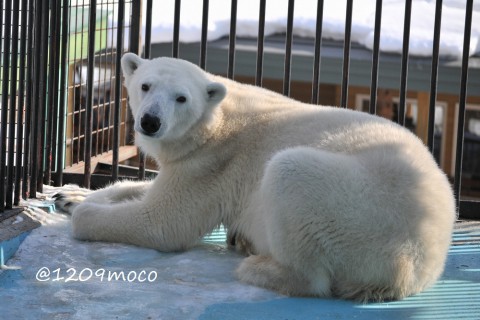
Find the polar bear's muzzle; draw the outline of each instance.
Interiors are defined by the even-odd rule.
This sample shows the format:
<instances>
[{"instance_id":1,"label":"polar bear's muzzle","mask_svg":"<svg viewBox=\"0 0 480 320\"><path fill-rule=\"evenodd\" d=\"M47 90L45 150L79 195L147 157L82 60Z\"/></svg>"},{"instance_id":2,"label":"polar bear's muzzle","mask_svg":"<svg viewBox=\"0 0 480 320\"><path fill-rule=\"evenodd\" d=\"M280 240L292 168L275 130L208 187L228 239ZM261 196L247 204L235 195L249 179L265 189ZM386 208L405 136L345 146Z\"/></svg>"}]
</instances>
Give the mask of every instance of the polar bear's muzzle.
<instances>
[{"instance_id":1,"label":"polar bear's muzzle","mask_svg":"<svg viewBox=\"0 0 480 320\"><path fill-rule=\"evenodd\" d=\"M157 133L160 128L161 124L161 121L159 117L155 115L152 115L148 113L147 113L142 116L142 117L140 121L140 126L142 130L141 134L144 134L148 136L152 136L156 133Z\"/></svg>"}]
</instances>

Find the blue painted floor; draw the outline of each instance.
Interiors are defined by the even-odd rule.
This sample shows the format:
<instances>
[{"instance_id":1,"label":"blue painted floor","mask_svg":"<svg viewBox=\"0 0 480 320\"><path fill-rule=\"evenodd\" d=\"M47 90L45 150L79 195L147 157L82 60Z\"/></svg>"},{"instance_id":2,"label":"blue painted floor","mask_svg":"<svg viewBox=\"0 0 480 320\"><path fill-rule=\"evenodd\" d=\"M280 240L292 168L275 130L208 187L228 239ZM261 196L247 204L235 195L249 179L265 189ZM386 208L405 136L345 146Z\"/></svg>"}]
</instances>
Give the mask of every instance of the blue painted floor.
<instances>
[{"instance_id":1,"label":"blue painted floor","mask_svg":"<svg viewBox=\"0 0 480 320\"><path fill-rule=\"evenodd\" d=\"M401 301L385 303L358 304L347 301L319 299L291 298L284 298L254 303L225 303L209 306L199 319L320 319L356 319L360 320L391 319L480 319L480 230L464 232L455 232L454 241L449 253L446 269L442 278L435 286L420 294Z\"/></svg>"},{"instance_id":2,"label":"blue painted floor","mask_svg":"<svg viewBox=\"0 0 480 320\"><path fill-rule=\"evenodd\" d=\"M480 221L469 228L456 229L444 276L435 286L420 294L397 302L362 304L347 301L323 299L291 298L281 296L269 291L239 283L231 273L243 258L225 248L221 233L188 252L175 254L165 254L152 250L117 244L82 242L72 239L69 218L53 213L44 219L45 225L32 231L13 258L6 265L22 269L0 271L0 319L227 319L440 319L480 319ZM119 278L108 279L108 274L116 273Z\"/></svg>"}]
</instances>

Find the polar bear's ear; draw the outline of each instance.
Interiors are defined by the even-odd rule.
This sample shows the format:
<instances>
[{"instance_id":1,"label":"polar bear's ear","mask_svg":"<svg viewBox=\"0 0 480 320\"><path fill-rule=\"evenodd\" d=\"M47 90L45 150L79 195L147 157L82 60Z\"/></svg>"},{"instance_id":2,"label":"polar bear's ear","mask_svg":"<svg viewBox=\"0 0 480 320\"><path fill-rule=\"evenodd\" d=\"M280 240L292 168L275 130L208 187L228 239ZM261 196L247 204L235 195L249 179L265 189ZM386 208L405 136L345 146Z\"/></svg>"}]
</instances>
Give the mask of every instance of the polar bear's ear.
<instances>
[{"instance_id":1,"label":"polar bear's ear","mask_svg":"<svg viewBox=\"0 0 480 320\"><path fill-rule=\"evenodd\" d=\"M128 76L132 75L137 68L143 63L143 59L133 53L128 53L124 54L121 60L122 71L123 71L124 76Z\"/></svg>"},{"instance_id":2,"label":"polar bear's ear","mask_svg":"<svg viewBox=\"0 0 480 320\"><path fill-rule=\"evenodd\" d=\"M210 102L217 103L223 100L226 95L226 88L223 84L216 82L212 82L207 85L206 91L207 89L208 99Z\"/></svg>"}]
</instances>

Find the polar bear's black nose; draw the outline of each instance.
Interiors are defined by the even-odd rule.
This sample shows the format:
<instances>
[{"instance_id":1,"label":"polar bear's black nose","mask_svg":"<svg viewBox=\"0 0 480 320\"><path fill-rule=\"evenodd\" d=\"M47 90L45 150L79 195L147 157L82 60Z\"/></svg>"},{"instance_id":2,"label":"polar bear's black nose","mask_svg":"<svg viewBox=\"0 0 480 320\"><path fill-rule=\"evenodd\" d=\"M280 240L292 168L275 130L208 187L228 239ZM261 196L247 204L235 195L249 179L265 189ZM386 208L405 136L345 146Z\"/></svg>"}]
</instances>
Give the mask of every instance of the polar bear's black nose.
<instances>
[{"instance_id":1,"label":"polar bear's black nose","mask_svg":"<svg viewBox=\"0 0 480 320\"><path fill-rule=\"evenodd\" d=\"M156 116L153 116L147 113L147 114L143 115L140 123L141 127L147 135L152 135L158 131L161 125L160 118Z\"/></svg>"}]
</instances>

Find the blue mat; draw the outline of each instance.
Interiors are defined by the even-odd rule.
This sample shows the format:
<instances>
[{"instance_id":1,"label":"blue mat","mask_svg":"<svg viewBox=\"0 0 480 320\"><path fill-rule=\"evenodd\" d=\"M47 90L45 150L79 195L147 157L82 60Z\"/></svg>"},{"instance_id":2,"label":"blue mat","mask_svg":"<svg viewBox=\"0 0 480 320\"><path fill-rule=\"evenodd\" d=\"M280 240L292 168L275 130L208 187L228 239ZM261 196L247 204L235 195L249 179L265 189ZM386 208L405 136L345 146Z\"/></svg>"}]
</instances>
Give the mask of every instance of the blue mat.
<instances>
[{"instance_id":1,"label":"blue mat","mask_svg":"<svg viewBox=\"0 0 480 320\"><path fill-rule=\"evenodd\" d=\"M307 298L285 298L255 303L225 303L209 306L200 319L262 319L355 319L359 320L390 319L449 319L480 319L480 233L456 232L454 236L453 244L450 250L445 271L441 280L429 290L415 296L396 302L381 303L359 304L347 301Z\"/></svg>"}]
</instances>

